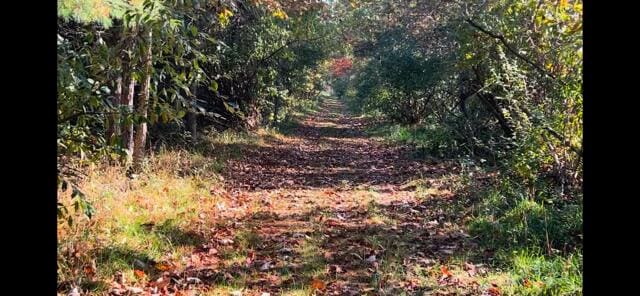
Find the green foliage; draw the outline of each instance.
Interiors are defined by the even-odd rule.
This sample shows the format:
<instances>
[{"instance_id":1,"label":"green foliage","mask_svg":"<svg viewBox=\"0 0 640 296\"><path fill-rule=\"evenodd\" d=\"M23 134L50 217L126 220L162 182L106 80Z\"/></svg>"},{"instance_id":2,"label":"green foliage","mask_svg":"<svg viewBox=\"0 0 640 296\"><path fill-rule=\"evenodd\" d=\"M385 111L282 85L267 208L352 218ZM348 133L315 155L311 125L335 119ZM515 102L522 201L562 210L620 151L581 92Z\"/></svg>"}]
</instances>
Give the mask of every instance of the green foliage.
<instances>
[{"instance_id":1,"label":"green foliage","mask_svg":"<svg viewBox=\"0 0 640 296\"><path fill-rule=\"evenodd\" d=\"M113 10L117 5L126 3L126 1L93 0L58 0L58 15L67 19L74 19L80 22L95 22L107 27L111 26Z\"/></svg>"},{"instance_id":2,"label":"green foliage","mask_svg":"<svg viewBox=\"0 0 640 296\"><path fill-rule=\"evenodd\" d=\"M487 170L500 174L500 178L490 185L467 177L474 200L474 216L469 225L471 231L486 248L504 250L528 250L529 254L503 258L502 263L515 268L531 268L526 271L513 271L524 277L554 277L543 281L550 283L547 287L510 291L516 294L549 294L576 293L581 283L579 257L582 244L582 129L582 3L565 1L503 0L481 4L452 5L446 1L415 1L409 7L390 1L358 1L358 6L341 0L347 24L358 24L347 32L352 46L347 54L355 55L354 66L349 76L333 78L334 93L345 101L353 111L384 119L387 123L369 132L392 141L414 144L422 156L467 159L482 168L477 174ZM569 269L559 267L562 262L572 265Z\"/></svg>"},{"instance_id":3,"label":"green foliage","mask_svg":"<svg viewBox=\"0 0 640 296\"><path fill-rule=\"evenodd\" d=\"M322 63L336 43L329 37L334 21L320 18L323 6L302 10L291 17L284 11L257 4L245 3L229 6L210 1L165 1L151 0L129 1L75 1L59 0L58 63L58 169L60 177L71 182L73 170L93 162L118 160L126 157L125 144L121 136L122 128L143 122L149 122L152 141L166 141L168 136L182 138L185 133L183 118L189 111L198 115L201 130L212 126L217 129L251 126L257 114L274 111L274 98L278 98L279 110L270 120L286 117L298 100L311 100L324 88ZM123 93L128 85L127 77L132 77L136 85L134 97L140 96L142 90L137 90L145 75L145 58L149 47L152 53L152 65L148 116L142 116L123 103ZM146 37L148 32L152 33L151 43ZM181 133L172 132L177 125Z\"/></svg>"}]
</instances>

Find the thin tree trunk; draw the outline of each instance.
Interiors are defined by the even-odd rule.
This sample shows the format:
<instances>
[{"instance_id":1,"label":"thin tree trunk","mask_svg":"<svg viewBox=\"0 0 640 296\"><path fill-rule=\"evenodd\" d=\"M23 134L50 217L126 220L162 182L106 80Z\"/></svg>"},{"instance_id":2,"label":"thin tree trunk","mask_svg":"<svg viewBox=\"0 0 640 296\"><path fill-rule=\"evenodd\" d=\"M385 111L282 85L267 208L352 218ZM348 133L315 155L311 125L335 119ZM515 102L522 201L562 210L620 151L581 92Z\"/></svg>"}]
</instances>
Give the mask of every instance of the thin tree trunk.
<instances>
[{"instance_id":1,"label":"thin tree trunk","mask_svg":"<svg viewBox=\"0 0 640 296\"><path fill-rule=\"evenodd\" d=\"M122 137L122 148L125 150L126 154L124 161L127 165L131 163L134 145L133 136L133 125L131 122L130 118L133 112L133 108L135 88L135 80L133 74L132 76L133 69L131 57L127 54L127 50L132 49L136 31L128 31L126 27L123 27L122 41L124 44L121 54L122 68L122 86L120 100L120 121L122 125L121 135Z\"/></svg>"},{"instance_id":2,"label":"thin tree trunk","mask_svg":"<svg viewBox=\"0 0 640 296\"><path fill-rule=\"evenodd\" d=\"M107 124L108 128L107 129L106 138L110 146L116 138L120 135L120 127L119 123L120 119L118 112L113 112L108 118ZM112 99L112 105L117 107L120 103L121 98L122 94L122 76L120 75L116 78L114 93Z\"/></svg>"},{"instance_id":3,"label":"thin tree trunk","mask_svg":"<svg viewBox=\"0 0 640 296\"><path fill-rule=\"evenodd\" d=\"M135 81L133 76L131 72L130 61L128 60L124 63L123 70L123 81L125 82L124 86L122 93L120 104L122 109L125 109L125 116L130 117L133 111L133 107L135 87ZM123 147L126 151L127 156L125 162L128 163L130 162L134 146L134 140L133 125L130 120L125 120L123 125L122 138L122 143Z\"/></svg>"},{"instance_id":4,"label":"thin tree trunk","mask_svg":"<svg viewBox=\"0 0 640 296\"><path fill-rule=\"evenodd\" d=\"M115 78L115 82L113 86L113 93L111 99L111 103L115 110L111 110L112 114L107 117L107 128L106 135L107 145L112 146L121 134L120 117L117 111L120 104L122 93L122 73L118 73ZM113 28L107 31L110 33L106 39L108 44L117 48L122 41L124 26L119 20L114 20ZM122 57L119 51L114 58L121 60Z\"/></svg>"},{"instance_id":5,"label":"thin tree trunk","mask_svg":"<svg viewBox=\"0 0 640 296\"><path fill-rule=\"evenodd\" d=\"M146 120L148 115L148 104L150 92L151 75L152 67L152 32L149 28L147 39L147 51L144 60L145 71L143 83L141 87L141 92L138 98L136 114L142 121L136 125L136 129L133 156L133 167L134 171L141 171L143 162L145 155L145 148L147 132L147 124Z\"/></svg>"},{"instance_id":6,"label":"thin tree trunk","mask_svg":"<svg viewBox=\"0 0 640 296\"><path fill-rule=\"evenodd\" d=\"M280 96L278 95L275 96L274 109L274 123L277 124L278 122L278 115L280 107Z\"/></svg>"},{"instance_id":7,"label":"thin tree trunk","mask_svg":"<svg viewBox=\"0 0 640 296\"><path fill-rule=\"evenodd\" d=\"M494 116L497 120L504 133L505 137L510 138L514 137L514 130L511 123L505 116L502 112L500 107L496 101L495 96L490 93L478 93L478 96L481 100Z\"/></svg>"},{"instance_id":8,"label":"thin tree trunk","mask_svg":"<svg viewBox=\"0 0 640 296\"><path fill-rule=\"evenodd\" d=\"M187 114L187 127L190 133L193 140L195 141L197 138L197 114L194 110L193 107L191 108L190 108ZM193 97L193 102L195 106L195 104L197 97L197 83L192 84L192 90L191 90Z\"/></svg>"}]
</instances>

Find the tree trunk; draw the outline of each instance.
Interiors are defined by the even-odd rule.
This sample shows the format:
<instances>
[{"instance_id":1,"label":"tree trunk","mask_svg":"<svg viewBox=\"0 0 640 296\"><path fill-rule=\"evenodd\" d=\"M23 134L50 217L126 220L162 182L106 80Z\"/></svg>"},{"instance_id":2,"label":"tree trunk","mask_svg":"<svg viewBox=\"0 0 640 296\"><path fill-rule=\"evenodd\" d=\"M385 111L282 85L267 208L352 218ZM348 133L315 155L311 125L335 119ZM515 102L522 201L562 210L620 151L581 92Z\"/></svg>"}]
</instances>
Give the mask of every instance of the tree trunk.
<instances>
[{"instance_id":1,"label":"tree trunk","mask_svg":"<svg viewBox=\"0 0 640 296\"><path fill-rule=\"evenodd\" d=\"M148 115L148 104L150 92L150 88L152 67L152 32L150 29L147 33L147 51L144 60L144 65L145 69L143 82L136 107L136 114L142 122L137 124L136 129L135 140L133 154L133 169L138 172L142 170L142 166L145 155L145 148L147 132L147 124L146 120Z\"/></svg>"},{"instance_id":2,"label":"tree trunk","mask_svg":"<svg viewBox=\"0 0 640 296\"><path fill-rule=\"evenodd\" d=\"M275 99L274 106L274 123L277 124L278 122L278 115L280 107L280 97L281 96L277 95L273 98Z\"/></svg>"},{"instance_id":3,"label":"tree trunk","mask_svg":"<svg viewBox=\"0 0 640 296\"><path fill-rule=\"evenodd\" d=\"M119 124L120 118L119 114L116 112L112 112L112 114L108 117L107 122L107 128L106 139L110 146L121 133ZM122 77L123 76L119 75L116 80L114 89L114 93L112 99L112 105L117 107L120 103L121 98L122 94Z\"/></svg>"},{"instance_id":4,"label":"tree trunk","mask_svg":"<svg viewBox=\"0 0 640 296\"><path fill-rule=\"evenodd\" d=\"M497 102L494 95L490 93L478 93L478 96L481 100L494 116L498 121L499 124L503 131L506 138L512 138L514 135L514 130L511 123L505 116L502 112L500 107Z\"/></svg>"},{"instance_id":5,"label":"tree trunk","mask_svg":"<svg viewBox=\"0 0 640 296\"><path fill-rule=\"evenodd\" d=\"M118 105L119 105L118 116L118 129L122 129L118 133L121 137L121 144L126 153L124 160L124 164L129 164L131 160L131 154L133 150L133 126L129 119L133 110L133 106L135 87L135 80L132 74L133 70L131 58L127 53L127 50L131 49L135 32L127 30L126 26L123 25L121 37L118 41L124 43L120 52L119 52L122 65L121 75L119 75L120 81L120 96L115 98L115 100L119 100Z\"/></svg>"},{"instance_id":6,"label":"tree trunk","mask_svg":"<svg viewBox=\"0 0 640 296\"><path fill-rule=\"evenodd\" d=\"M130 60L126 59L123 64L123 76L124 86L120 101L121 108L126 110L125 115L126 117L130 117L133 111L133 106L135 87L135 81L131 72ZM130 163L134 145L133 125L129 119L124 121L122 135L122 145L126 152L126 163Z\"/></svg>"},{"instance_id":7,"label":"tree trunk","mask_svg":"<svg viewBox=\"0 0 640 296\"><path fill-rule=\"evenodd\" d=\"M193 97L192 101L193 103L187 114L187 126L188 130L190 133L193 141L197 140L197 114L194 110L197 97L197 83L192 84L192 90L191 90Z\"/></svg>"},{"instance_id":8,"label":"tree trunk","mask_svg":"<svg viewBox=\"0 0 640 296\"><path fill-rule=\"evenodd\" d=\"M121 125L120 121L121 116L118 113L122 95L122 73L116 74L111 101L114 110L110 110L112 114L107 117L107 129L105 137L108 146L113 146L121 134ZM122 42L123 38L123 29L124 27L120 20L114 20L113 27L109 30L105 37L106 41L109 45L118 48ZM114 58L122 60L121 52L117 52Z\"/></svg>"}]
</instances>

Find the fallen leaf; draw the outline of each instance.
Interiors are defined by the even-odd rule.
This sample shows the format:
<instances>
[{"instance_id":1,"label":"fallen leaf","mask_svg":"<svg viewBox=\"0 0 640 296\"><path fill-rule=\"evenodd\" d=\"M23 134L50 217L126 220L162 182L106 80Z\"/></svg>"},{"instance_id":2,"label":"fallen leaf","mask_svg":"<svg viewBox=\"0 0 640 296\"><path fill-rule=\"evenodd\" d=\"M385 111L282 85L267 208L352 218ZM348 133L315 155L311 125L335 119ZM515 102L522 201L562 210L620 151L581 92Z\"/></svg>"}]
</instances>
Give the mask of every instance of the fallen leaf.
<instances>
[{"instance_id":1,"label":"fallen leaf","mask_svg":"<svg viewBox=\"0 0 640 296\"><path fill-rule=\"evenodd\" d=\"M199 254L192 254L191 257L191 263L194 265L198 265L200 262L201 261L199 256L197 255Z\"/></svg>"},{"instance_id":2,"label":"fallen leaf","mask_svg":"<svg viewBox=\"0 0 640 296\"><path fill-rule=\"evenodd\" d=\"M160 271L167 271L173 268L172 267L170 264L164 263L158 263L154 266Z\"/></svg>"},{"instance_id":3,"label":"fallen leaf","mask_svg":"<svg viewBox=\"0 0 640 296\"><path fill-rule=\"evenodd\" d=\"M320 290L324 290L326 287L326 283L318 279L313 279L312 283L311 285L313 289Z\"/></svg>"},{"instance_id":4,"label":"fallen leaf","mask_svg":"<svg viewBox=\"0 0 640 296\"><path fill-rule=\"evenodd\" d=\"M118 285L118 287L125 284L125 279L123 274L121 271L117 271L114 276L114 284Z\"/></svg>"},{"instance_id":5,"label":"fallen leaf","mask_svg":"<svg viewBox=\"0 0 640 296\"><path fill-rule=\"evenodd\" d=\"M453 276L450 272L446 266L442 265L440 268L441 271L444 276L449 277Z\"/></svg>"},{"instance_id":6,"label":"fallen leaf","mask_svg":"<svg viewBox=\"0 0 640 296\"><path fill-rule=\"evenodd\" d=\"M67 295L70 296L80 296L81 294L79 292L77 287L74 287L72 291Z\"/></svg>"},{"instance_id":7,"label":"fallen leaf","mask_svg":"<svg viewBox=\"0 0 640 296\"><path fill-rule=\"evenodd\" d=\"M138 278L140 279L145 277L145 275L144 271L136 269L134 271L134 275Z\"/></svg>"},{"instance_id":8,"label":"fallen leaf","mask_svg":"<svg viewBox=\"0 0 640 296\"><path fill-rule=\"evenodd\" d=\"M223 245L229 245L234 243L234 241L230 239L222 239L217 241L219 242L219 243Z\"/></svg>"},{"instance_id":9,"label":"fallen leaf","mask_svg":"<svg viewBox=\"0 0 640 296\"><path fill-rule=\"evenodd\" d=\"M250 267L253 262L255 258L255 252L251 251L250 251L245 261L245 265L248 267Z\"/></svg>"},{"instance_id":10,"label":"fallen leaf","mask_svg":"<svg viewBox=\"0 0 640 296\"><path fill-rule=\"evenodd\" d=\"M495 287L491 287L488 289L488 293L492 296L500 296L501 294L501 292L499 288Z\"/></svg>"},{"instance_id":11,"label":"fallen leaf","mask_svg":"<svg viewBox=\"0 0 640 296\"><path fill-rule=\"evenodd\" d=\"M87 265L83 268L84 272L89 278L93 278L95 275L96 270L93 264L89 265Z\"/></svg>"},{"instance_id":12,"label":"fallen leaf","mask_svg":"<svg viewBox=\"0 0 640 296\"><path fill-rule=\"evenodd\" d=\"M289 253L289 254L293 252L293 249L284 247L277 252L282 253L284 254Z\"/></svg>"},{"instance_id":13,"label":"fallen leaf","mask_svg":"<svg viewBox=\"0 0 640 296\"><path fill-rule=\"evenodd\" d=\"M260 268L261 271L265 271L269 270L271 266L271 262L268 261L264 263Z\"/></svg>"},{"instance_id":14,"label":"fallen leaf","mask_svg":"<svg viewBox=\"0 0 640 296\"><path fill-rule=\"evenodd\" d=\"M151 283L150 282L150 286L162 289L166 287L171 282L171 278L167 276L165 276L158 278L155 282Z\"/></svg>"},{"instance_id":15,"label":"fallen leaf","mask_svg":"<svg viewBox=\"0 0 640 296\"><path fill-rule=\"evenodd\" d=\"M127 293L127 290L123 288L112 288L110 291L110 295L114 295L117 296L123 295Z\"/></svg>"},{"instance_id":16,"label":"fallen leaf","mask_svg":"<svg viewBox=\"0 0 640 296\"><path fill-rule=\"evenodd\" d=\"M370 255L370 256L366 258L366 261L370 263L372 263L376 262L376 256L374 255Z\"/></svg>"},{"instance_id":17,"label":"fallen leaf","mask_svg":"<svg viewBox=\"0 0 640 296\"><path fill-rule=\"evenodd\" d=\"M141 288L137 287L128 287L126 288L130 293L137 294L142 293L145 291Z\"/></svg>"},{"instance_id":18,"label":"fallen leaf","mask_svg":"<svg viewBox=\"0 0 640 296\"><path fill-rule=\"evenodd\" d=\"M465 263L464 265L464 269L466 270L470 277L471 276L475 276L476 272L476 266L470 263Z\"/></svg>"}]
</instances>

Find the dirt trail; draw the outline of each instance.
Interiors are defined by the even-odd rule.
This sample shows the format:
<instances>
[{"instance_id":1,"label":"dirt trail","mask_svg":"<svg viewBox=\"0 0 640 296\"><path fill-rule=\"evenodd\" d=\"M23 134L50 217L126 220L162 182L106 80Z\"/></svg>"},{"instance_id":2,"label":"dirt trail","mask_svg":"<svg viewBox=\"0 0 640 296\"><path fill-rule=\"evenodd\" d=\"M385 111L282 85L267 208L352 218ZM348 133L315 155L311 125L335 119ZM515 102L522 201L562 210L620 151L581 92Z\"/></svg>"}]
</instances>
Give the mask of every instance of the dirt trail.
<instances>
[{"instance_id":1,"label":"dirt trail","mask_svg":"<svg viewBox=\"0 0 640 296\"><path fill-rule=\"evenodd\" d=\"M412 152L406 147L387 145L366 136L362 130L365 123L362 119L354 118L343 113L343 107L340 102L333 100L326 100L318 113L308 116L289 137L268 140L268 146L250 150L242 160L232 163L228 171L229 187L241 188L249 192L277 189L313 189L349 187L389 191L397 191L409 180L415 177L432 175L442 171L436 166L430 165L411 159Z\"/></svg>"},{"instance_id":2,"label":"dirt trail","mask_svg":"<svg viewBox=\"0 0 640 296\"><path fill-rule=\"evenodd\" d=\"M455 283L437 282L441 263L473 245L456 224L460 209L455 207L455 196L446 185L446 175L453 170L440 163L425 163L412 158L410 148L385 144L364 134L365 120L345 115L343 104L327 98L317 113L309 114L288 136L266 136L264 144L243 148L243 158L229 162L224 177L232 202L221 206L222 210L243 209L241 214L229 214L213 233L212 243L195 253L204 267L193 269L190 273L212 286L223 284L243 288L243 295L261 295L266 292L272 295L306 295L313 290L329 295L417 295L448 286L467 285L463 280ZM432 270L439 271L434 277L423 274ZM422 179L422 186L409 181Z\"/></svg>"}]
</instances>

